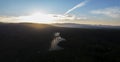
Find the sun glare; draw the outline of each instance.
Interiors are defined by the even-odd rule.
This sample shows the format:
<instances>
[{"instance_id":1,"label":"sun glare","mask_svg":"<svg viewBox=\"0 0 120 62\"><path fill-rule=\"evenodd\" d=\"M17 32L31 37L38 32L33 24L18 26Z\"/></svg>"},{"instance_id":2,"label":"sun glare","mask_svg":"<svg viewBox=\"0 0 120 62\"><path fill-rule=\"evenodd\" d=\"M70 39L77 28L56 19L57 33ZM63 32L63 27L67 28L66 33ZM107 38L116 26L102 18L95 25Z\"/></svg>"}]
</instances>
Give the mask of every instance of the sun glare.
<instances>
[{"instance_id":1,"label":"sun glare","mask_svg":"<svg viewBox=\"0 0 120 62\"><path fill-rule=\"evenodd\" d=\"M35 12L35 13L25 16L20 16L19 18L22 22L26 22L39 23L53 23L56 19L52 14L48 14L39 12Z\"/></svg>"}]
</instances>

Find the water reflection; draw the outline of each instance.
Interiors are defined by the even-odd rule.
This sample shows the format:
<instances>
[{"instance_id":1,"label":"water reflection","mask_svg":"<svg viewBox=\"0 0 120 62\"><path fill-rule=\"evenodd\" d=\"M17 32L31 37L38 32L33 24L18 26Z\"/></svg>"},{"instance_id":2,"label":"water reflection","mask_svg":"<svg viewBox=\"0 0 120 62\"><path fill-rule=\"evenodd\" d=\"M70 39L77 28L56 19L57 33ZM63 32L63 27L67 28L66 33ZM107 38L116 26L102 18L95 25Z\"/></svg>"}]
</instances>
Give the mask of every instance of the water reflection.
<instances>
[{"instance_id":1,"label":"water reflection","mask_svg":"<svg viewBox=\"0 0 120 62\"><path fill-rule=\"evenodd\" d=\"M54 37L51 43L51 45L49 51L58 50L64 49L58 45L61 41L65 41L65 39L60 36L60 32L56 32L54 35Z\"/></svg>"}]
</instances>

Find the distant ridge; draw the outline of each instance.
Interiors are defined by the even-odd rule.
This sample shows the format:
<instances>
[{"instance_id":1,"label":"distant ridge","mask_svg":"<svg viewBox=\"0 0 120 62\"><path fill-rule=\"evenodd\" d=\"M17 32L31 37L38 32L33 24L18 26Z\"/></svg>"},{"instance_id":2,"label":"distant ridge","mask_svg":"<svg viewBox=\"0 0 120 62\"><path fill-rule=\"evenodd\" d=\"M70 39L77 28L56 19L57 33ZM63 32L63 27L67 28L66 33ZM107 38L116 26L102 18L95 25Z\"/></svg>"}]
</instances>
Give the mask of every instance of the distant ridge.
<instances>
[{"instance_id":1,"label":"distant ridge","mask_svg":"<svg viewBox=\"0 0 120 62\"><path fill-rule=\"evenodd\" d=\"M56 23L50 24L36 23L1 23L0 21L0 26L15 26L13 25L18 26L23 26L33 28L40 28L38 29L43 28L57 27L71 28L81 28L94 29L120 29L120 26L116 26L106 25L96 25L84 24L70 23Z\"/></svg>"},{"instance_id":2,"label":"distant ridge","mask_svg":"<svg viewBox=\"0 0 120 62\"><path fill-rule=\"evenodd\" d=\"M56 27L48 24L44 24L34 23L0 23L0 27L8 27L6 26L11 27L9 26L13 27L11 26L16 27L23 27L36 28L40 28L38 29L43 28Z\"/></svg>"},{"instance_id":3,"label":"distant ridge","mask_svg":"<svg viewBox=\"0 0 120 62\"><path fill-rule=\"evenodd\" d=\"M75 28L88 28L101 29L105 28L112 29L120 29L120 26L116 26L104 25L95 25L83 24L70 23L57 23L53 24L55 26L62 27Z\"/></svg>"}]
</instances>

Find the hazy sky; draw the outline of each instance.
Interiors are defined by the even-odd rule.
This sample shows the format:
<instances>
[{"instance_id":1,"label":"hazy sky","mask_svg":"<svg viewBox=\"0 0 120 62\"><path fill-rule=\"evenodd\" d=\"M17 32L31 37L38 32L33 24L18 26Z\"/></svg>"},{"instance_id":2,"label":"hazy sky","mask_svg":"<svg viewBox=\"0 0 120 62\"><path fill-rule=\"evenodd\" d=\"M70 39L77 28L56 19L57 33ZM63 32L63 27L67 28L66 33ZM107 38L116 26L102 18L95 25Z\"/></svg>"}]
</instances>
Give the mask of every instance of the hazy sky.
<instances>
[{"instance_id":1,"label":"hazy sky","mask_svg":"<svg viewBox=\"0 0 120 62\"><path fill-rule=\"evenodd\" d=\"M38 16L44 17L43 18L42 20L46 20L47 22L51 20L45 19L45 17L51 18L49 19L54 20L55 20L58 22L74 23L87 24L95 24L112 25L120 25L120 0L0 0L0 22L22 22L19 19L21 18L22 21L25 17L31 18L30 17L30 16L28 17L28 15L36 12L36 13L38 12L43 13L43 12L46 13L47 16L45 16L45 13L44 16L40 15L37 16L37 19L33 19L31 20L36 20L40 22ZM60 20L56 20L56 17L57 19L61 19ZM53 22L55 21L50 21ZM28 20L27 22L29 22Z\"/></svg>"}]
</instances>

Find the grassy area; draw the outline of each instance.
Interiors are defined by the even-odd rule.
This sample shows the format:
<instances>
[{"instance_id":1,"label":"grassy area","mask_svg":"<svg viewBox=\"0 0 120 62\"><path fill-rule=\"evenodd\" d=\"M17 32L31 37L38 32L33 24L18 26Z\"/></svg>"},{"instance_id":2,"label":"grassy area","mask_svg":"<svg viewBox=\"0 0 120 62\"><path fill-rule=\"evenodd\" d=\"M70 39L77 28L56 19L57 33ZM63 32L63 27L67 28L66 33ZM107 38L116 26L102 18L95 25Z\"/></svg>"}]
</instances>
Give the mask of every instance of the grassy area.
<instances>
[{"instance_id":1,"label":"grassy area","mask_svg":"<svg viewBox=\"0 0 120 62\"><path fill-rule=\"evenodd\" d=\"M31 27L31 24L0 24L0 62L120 62L120 38L119 40L120 34L120 30L114 29L92 29L74 28L66 28L56 27L48 25L45 25L46 27L42 28L34 29L34 27ZM60 46L64 48L64 50L56 51L48 51L52 38L53 40L53 34L56 32L60 32L62 37L66 39L68 41L59 43L59 47ZM41 26L41 25L34 25L38 27ZM42 25L43 26L44 26L44 24Z\"/></svg>"}]
</instances>

